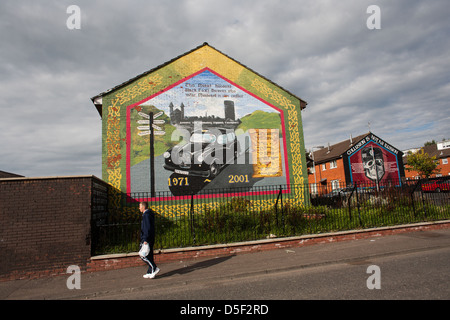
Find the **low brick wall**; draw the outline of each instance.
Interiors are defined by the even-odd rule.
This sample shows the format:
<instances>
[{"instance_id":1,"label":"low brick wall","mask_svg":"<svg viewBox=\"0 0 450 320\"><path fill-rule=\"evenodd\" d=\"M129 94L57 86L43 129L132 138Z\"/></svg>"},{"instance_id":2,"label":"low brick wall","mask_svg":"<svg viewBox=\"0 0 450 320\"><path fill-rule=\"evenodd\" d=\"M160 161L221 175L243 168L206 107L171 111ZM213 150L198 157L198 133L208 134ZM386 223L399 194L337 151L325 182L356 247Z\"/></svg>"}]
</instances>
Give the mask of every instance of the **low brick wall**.
<instances>
[{"instance_id":1,"label":"low brick wall","mask_svg":"<svg viewBox=\"0 0 450 320\"><path fill-rule=\"evenodd\" d=\"M91 256L91 234L92 192L94 183L106 185L103 181L93 176L76 176L72 177L22 178L0 179L0 279L14 279L59 274L66 271L69 265L78 265L82 270L86 270Z\"/></svg>"}]
</instances>

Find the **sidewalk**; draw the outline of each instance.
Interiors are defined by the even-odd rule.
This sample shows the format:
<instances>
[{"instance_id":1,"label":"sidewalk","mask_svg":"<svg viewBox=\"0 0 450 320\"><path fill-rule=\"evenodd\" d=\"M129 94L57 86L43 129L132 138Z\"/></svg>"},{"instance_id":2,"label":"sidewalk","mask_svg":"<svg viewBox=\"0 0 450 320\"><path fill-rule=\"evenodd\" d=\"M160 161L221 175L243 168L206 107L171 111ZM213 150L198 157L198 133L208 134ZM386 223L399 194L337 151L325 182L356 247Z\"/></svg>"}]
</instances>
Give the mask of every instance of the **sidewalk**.
<instances>
[{"instance_id":1,"label":"sidewalk","mask_svg":"<svg viewBox=\"0 0 450 320\"><path fill-rule=\"evenodd\" d=\"M4 300L83 299L107 299L116 294L124 294L128 292L155 290L217 280L237 279L262 274L314 267L323 265L339 263L357 263L374 257L387 256L395 254L412 252L445 246L450 246L450 229L445 228L427 231L419 231L387 236L380 235L375 237L337 242L324 243L300 247L277 249L266 251L218 257L210 257L185 261L162 263L158 265L161 271L154 279L145 279L141 276L147 271L145 265L123 269L81 274L80 289L68 289L67 280L72 274L32 280L17 280L0 283L0 299Z\"/></svg>"}]
</instances>

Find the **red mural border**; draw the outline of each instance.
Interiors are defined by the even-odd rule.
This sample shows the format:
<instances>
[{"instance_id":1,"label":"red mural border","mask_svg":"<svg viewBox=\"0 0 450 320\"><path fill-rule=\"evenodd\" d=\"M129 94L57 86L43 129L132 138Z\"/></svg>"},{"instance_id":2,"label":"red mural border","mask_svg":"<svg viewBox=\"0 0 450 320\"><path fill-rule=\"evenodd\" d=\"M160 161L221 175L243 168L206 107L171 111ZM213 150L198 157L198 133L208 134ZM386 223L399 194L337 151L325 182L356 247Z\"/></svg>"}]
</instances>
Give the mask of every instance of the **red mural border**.
<instances>
[{"instance_id":1,"label":"red mural border","mask_svg":"<svg viewBox=\"0 0 450 320\"><path fill-rule=\"evenodd\" d=\"M126 183L127 193L131 193L130 157L131 137L130 115L131 109L149 100L154 98L163 93L166 92L184 82L206 71L210 72L224 80L233 86L238 88L248 94L281 113L281 119L284 151L284 155L287 185L287 190L281 191L284 193L290 193L290 187L289 162L287 154L286 136L283 110L278 108L242 87L229 80L211 69L206 67L180 80L160 91L136 103L127 106L126 115ZM253 195L275 194L280 192L278 190L276 191L244 192L217 194L210 194L194 195L194 198L200 199L204 198L234 197L238 195L242 196ZM183 200L190 196L183 195L183 196L158 197L142 199L134 199L137 201L154 201Z\"/></svg>"}]
</instances>

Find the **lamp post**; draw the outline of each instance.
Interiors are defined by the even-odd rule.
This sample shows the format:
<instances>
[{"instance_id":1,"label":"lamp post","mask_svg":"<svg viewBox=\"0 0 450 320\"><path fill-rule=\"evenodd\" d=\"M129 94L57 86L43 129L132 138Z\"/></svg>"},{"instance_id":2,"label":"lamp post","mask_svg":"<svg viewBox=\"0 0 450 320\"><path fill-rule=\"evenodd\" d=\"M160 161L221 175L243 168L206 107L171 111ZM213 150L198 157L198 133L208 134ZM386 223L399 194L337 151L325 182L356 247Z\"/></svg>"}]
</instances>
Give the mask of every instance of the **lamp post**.
<instances>
[{"instance_id":1,"label":"lamp post","mask_svg":"<svg viewBox=\"0 0 450 320\"><path fill-rule=\"evenodd\" d=\"M316 193L317 191L317 185L316 176L315 161L314 152L314 148L319 149L321 149L325 147L323 146L313 146L312 148L311 146L311 151L313 162L314 177L315 187Z\"/></svg>"}]
</instances>

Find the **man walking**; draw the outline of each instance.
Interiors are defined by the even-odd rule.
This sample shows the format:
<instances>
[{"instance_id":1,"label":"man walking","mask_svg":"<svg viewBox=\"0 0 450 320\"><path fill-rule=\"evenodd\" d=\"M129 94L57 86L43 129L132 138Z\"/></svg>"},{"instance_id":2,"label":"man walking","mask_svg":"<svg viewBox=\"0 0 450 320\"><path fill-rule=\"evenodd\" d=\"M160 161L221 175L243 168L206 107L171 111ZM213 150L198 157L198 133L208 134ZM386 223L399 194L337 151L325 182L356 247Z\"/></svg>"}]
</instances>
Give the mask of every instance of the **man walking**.
<instances>
[{"instance_id":1,"label":"man walking","mask_svg":"<svg viewBox=\"0 0 450 320\"><path fill-rule=\"evenodd\" d=\"M142 277L147 278L154 278L160 270L156 265L153 258L153 249L155 238L155 220L154 211L148 208L148 202L140 202L139 207L140 212L142 212L141 230L140 249L139 253L140 257L148 266L147 273Z\"/></svg>"}]
</instances>

